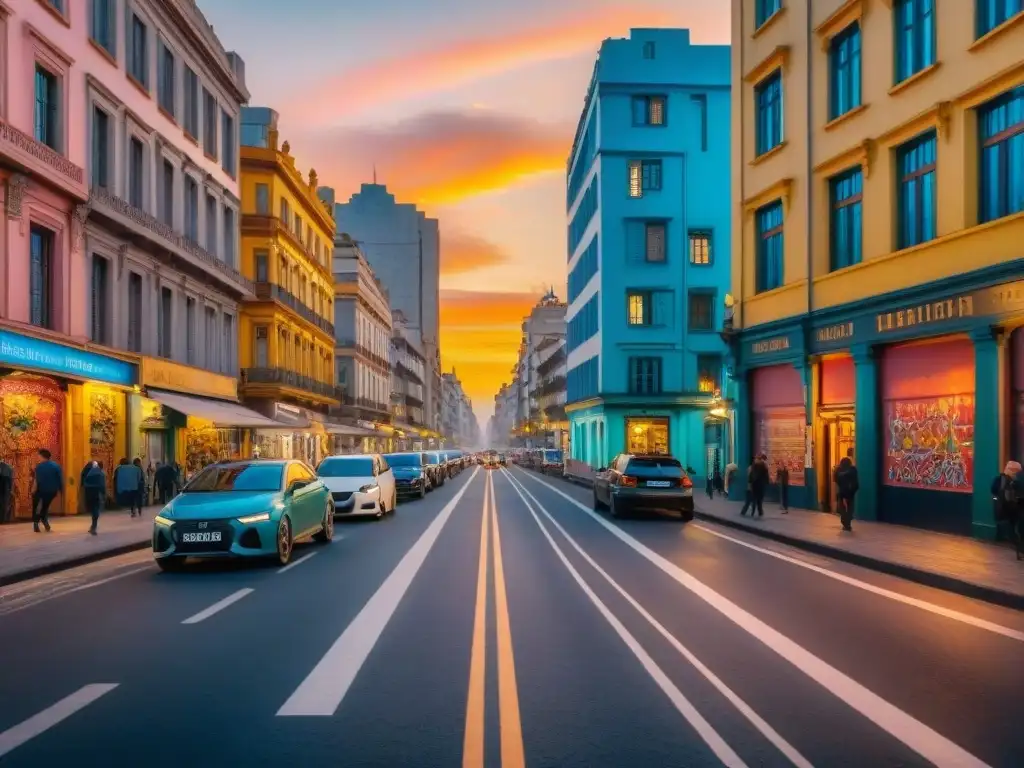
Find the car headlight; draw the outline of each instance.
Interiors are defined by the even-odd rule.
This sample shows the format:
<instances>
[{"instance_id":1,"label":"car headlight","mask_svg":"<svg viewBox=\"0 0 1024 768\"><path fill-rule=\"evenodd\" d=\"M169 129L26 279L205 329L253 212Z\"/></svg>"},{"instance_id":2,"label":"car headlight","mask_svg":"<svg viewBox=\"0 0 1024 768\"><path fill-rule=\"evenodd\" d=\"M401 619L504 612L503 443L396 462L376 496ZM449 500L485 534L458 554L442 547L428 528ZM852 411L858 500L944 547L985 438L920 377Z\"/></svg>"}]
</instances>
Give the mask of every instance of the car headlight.
<instances>
[{"instance_id":1,"label":"car headlight","mask_svg":"<svg viewBox=\"0 0 1024 768\"><path fill-rule=\"evenodd\" d=\"M154 523L161 526L165 527L169 527L173 525L173 521L166 515L162 512L154 518Z\"/></svg>"},{"instance_id":2,"label":"car headlight","mask_svg":"<svg viewBox=\"0 0 1024 768\"><path fill-rule=\"evenodd\" d=\"M359 493L368 493L378 489L378 484L367 484L359 488Z\"/></svg>"},{"instance_id":3,"label":"car headlight","mask_svg":"<svg viewBox=\"0 0 1024 768\"><path fill-rule=\"evenodd\" d=\"M238 522L242 524L249 524L261 522L265 522L270 520L270 514L267 512L260 513L238 518Z\"/></svg>"}]
</instances>

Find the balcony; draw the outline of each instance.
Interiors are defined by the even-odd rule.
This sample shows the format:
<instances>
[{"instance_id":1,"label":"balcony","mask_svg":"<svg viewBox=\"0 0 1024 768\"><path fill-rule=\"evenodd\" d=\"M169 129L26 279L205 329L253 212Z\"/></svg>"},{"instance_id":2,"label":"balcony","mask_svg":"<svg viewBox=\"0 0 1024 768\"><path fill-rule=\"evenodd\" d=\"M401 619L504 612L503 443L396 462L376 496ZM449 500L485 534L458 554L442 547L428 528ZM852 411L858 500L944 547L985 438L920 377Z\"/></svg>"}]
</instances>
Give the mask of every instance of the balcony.
<instances>
[{"instance_id":1,"label":"balcony","mask_svg":"<svg viewBox=\"0 0 1024 768\"><path fill-rule=\"evenodd\" d=\"M550 373L554 372L559 365L564 365L566 361L565 345L561 345L551 356L537 366L536 371L539 376L543 377L547 377Z\"/></svg>"},{"instance_id":2,"label":"balcony","mask_svg":"<svg viewBox=\"0 0 1024 768\"><path fill-rule=\"evenodd\" d=\"M407 392L404 396L407 404L411 407L422 407L424 404L424 400L417 395Z\"/></svg>"},{"instance_id":3,"label":"balcony","mask_svg":"<svg viewBox=\"0 0 1024 768\"><path fill-rule=\"evenodd\" d=\"M557 376L542 383L537 389L534 394L535 397L540 398L566 389L566 377L562 376Z\"/></svg>"},{"instance_id":4,"label":"balcony","mask_svg":"<svg viewBox=\"0 0 1024 768\"><path fill-rule=\"evenodd\" d=\"M389 359L374 353L367 347L351 339L338 339L336 343L336 348L342 350L353 351L361 357L374 363L380 367L390 371L391 364Z\"/></svg>"},{"instance_id":5,"label":"balcony","mask_svg":"<svg viewBox=\"0 0 1024 768\"><path fill-rule=\"evenodd\" d=\"M84 169L73 163L64 156L0 118L0 156L23 171L41 179L79 201L85 201L89 195Z\"/></svg>"},{"instance_id":6,"label":"balcony","mask_svg":"<svg viewBox=\"0 0 1024 768\"><path fill-rule=\"evenodd\" d=\"M139 208L101 188L93 187L89 196L90 216L103 219L111 226L121 231L124 236L137 242L143 240L139 247L152 252L154 246L165 251L173 258L205 279L212 277L220 278L221 285L242 298L252 295L254 288L253 283L232 267L159 220Z\"/></svg>"},{"instance_id":7,"label":"balcony","mask_svg":"<svg viewBox=\"0 0 1024 768\"><path fill-rule=\"evenodd\" d=\"M255 295L257 300L273 300L279 302L293 311L305 320L331 336L334 337L334 327L333 323L321 317L311 308L304 303L297 297L279 285L268 282L258 282L254 284Z\"/></svg>"},{"instance_id":8,"label":"balcony","mask_svg":"<svg viewBox=\"0 0 1024 768\"><path fill-rule=\"evenodd\" d=\"M267 385L297 389L314 396L321 401L329 401L333 403L340 403L346 396L342 389L331 384L326 384L309 377L284 368L275 367L273 368L248 368L242 369L242 387L248 387L254 385Z\"/></svg>"}]
</instances>

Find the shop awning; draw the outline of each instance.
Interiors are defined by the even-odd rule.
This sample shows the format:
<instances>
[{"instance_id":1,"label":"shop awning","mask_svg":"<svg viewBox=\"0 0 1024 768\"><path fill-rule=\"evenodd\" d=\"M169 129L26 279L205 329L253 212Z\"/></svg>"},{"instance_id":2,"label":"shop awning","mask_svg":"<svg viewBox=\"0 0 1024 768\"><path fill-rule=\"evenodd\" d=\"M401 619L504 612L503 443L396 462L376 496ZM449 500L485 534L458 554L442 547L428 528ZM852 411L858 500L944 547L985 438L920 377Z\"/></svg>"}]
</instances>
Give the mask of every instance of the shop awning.
<instances>
[{"instance_id":1,"label":"shop awning","mask_svg":"<svg viewBox=\"0 0 1024 768\"><path fill-rule=\"evenodd\" d=\"M353 425L325 424L326 431L331 434L341 435L343 436L385 438L390 436L386 433L367 429Z\"/></svg>"},{"instance_id":2,"label":"shop awning","mask_svg":"<svg viewBox=\"0 0 1024 768\"><path fill-rule=\"evenodd\" d=\"M165 406L181 413L210 421L219 427L244 427L285 428L286 426L238 404L225 401L183 395L166 391L147 388L147 397Z\"/></svg>"}]
</instances>

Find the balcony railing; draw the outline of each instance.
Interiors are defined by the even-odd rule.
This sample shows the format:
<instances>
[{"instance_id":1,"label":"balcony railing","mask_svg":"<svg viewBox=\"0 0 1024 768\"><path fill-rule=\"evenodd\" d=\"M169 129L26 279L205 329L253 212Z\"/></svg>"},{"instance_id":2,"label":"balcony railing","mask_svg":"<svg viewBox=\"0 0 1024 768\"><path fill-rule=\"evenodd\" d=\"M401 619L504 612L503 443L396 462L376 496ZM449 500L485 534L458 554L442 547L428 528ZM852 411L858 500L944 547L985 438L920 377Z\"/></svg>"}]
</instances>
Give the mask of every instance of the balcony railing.
<instances>
[{"instance_id":1,"label":"balcony railing","mask_svg":"<svg viewBox=\"0 0 1024 768\"><path fill-rule=\"evenodd\" d=\"M554 352L551 356L537 366L536 371L541 377L545 377L554 370L558 366L566 361L565 347L563 344L559 349Z\"/></svg>"},{"instance_id":2,"label":"balcony railing","mask_svg":"<svg viewBox=\"0 0 1024 768\"><path fill-rule=\"evenodd\" d=\"M370 398L361 398L355 398L355 405L361 409L383 413L390 413L390 405L386 404L378 403Z\"/></svg>"},{"instance_id":3,"label":"balcony railing","mask_svg":"<svg viewBox=\"0 0 1024 768\"><path fill-rule=\"evenodd\" d=\"M266 282L256 282L255 287L255 292L257 299L278 301L294 311L304 319L330 335L334 336L334 327L333 323L319 316L315 311L286 289L274 283Z\"/></svg>"},{"instance_id":4,"label":"balcony railing","mask_svg":"<svg viewBox=\"0 0 1024 768\"><path fill-rule=\"evenodd\" d=\"M369 360L386 369L390 370L391 366L390 360L373 352L367 347L359 343L352 339L338 339L336 343L337 348L353 350L364 358Z\"/></svg>"},{"instance_id":5,"label":"balcony railing","mask_svg":"<svg viewBox=\"0 0 1024 768\"><path fill-rule=\"evenodd\" d=\"M566 377L562 376L558 376L542 383L537 389L535 393L535 397L542 397L566 389Z\"/></svg>"},{"instance_id":6,"label":"balcony railing","mask_svg":"<svg viewBox=\"0 0 1024 768\"><path fill-rule=\"evenodd\" d=\"M15 165L32 173L42 176L57 187L81 201L88 197L88 193L84 169L56 151L0 118L0 155L12 161ZM10 181L15 197L8 197L8 210L13 210L16 203L20 212L21 196L27 179L16 174Z\"/></svg>"},{"instance_id":7,"label":"balcony railing","mask_svg":"<svg viewBox=\"0 0 1024 768\"><path fill-rule=\"evenodd\" d=\"M246 368L242 370L242 384L268 384L293 387L310 393L340 401L345 398L344 390L331 384L320 382L308 376L284 368L275 367L271 368Z\"/></svg>"}]
</instances>

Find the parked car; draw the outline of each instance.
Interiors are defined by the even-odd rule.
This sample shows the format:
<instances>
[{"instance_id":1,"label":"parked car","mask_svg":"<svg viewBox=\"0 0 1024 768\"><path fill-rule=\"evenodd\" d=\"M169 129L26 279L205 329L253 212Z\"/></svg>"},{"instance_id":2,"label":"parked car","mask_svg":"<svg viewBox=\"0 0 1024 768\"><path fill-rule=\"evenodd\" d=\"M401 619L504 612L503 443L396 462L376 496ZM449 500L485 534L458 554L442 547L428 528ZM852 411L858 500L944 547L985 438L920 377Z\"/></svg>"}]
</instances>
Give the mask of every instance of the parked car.
<instances>
[{"instance_id":1,"label":"parked car","mask_svg":"<svg viewBox=\"0 0 1024 768\"><path fill-rule=\"evenodd\" d=\"M483 457L483 467L486 469L496 469L499 465L498 454L494 451L487 451Z\"/></svg>"},{"instance_id":2,"label":"parked car","mask_svg":"<svg viewBox=\"0 0 1024 768\"><path fill-rule=\"evenodd\" d=\"M295 540L311 536L322 542L331 542L334 534L334 503L327 487L306 464L293 460L253 460L213 464L200 471L155 518L152 539L154 558L162 571L177 571L183 568L188 558L270 557L283 566L290 561Z\"/></svg>"},{"instance_id":3,"label":"parked car","mask_svg":"<svg viewBox=\"0 0 1024 768\"><path fill-rule=\"evenodd\" d=\"M564 473L564 461L562 451L554 449L545 449L541 451L539 469L544 474L555 475L561 477Z\"/></svg>"},{"instance_id":4,"label":"parked car","mask_svg":"<svg viewBox=\"0 0 1024 768\"><path fill-rule=\"evenodd\" d=\"M452 479L458 474L460 467L457 452L452 450L439 451L446 478Z\"/></svg>"},{"instance_id":5,"label":"parked car","mask_svg":"<svg viewBox=\"0 0 1024 768\"><path fill-rule=\"evenodd\" d=\"M349 517L372 516L379 519L384 515L395 511L398 501L394 474L386 460L380 454L335 455L325 458L317 468L317 474L331 492L335 507L335 514Z\"/></svg>"},{"instance_id":6,"label":"parked car","mask_svg":"<svg viewBox=\"0 0 1024 768\"><path fill-rule=\"evenodd\" d=\"M390 467L395 479L396 491L399 498L411 496L423 498L431 486L429 476L427 471L428 467L422 452L401 453L387 454L383 457Z\"/></svg>"},{"instance_id":7,"label":"parked car","mask_svg":"<svg viewBox=\"0 0 1024 768\"><path fill-rule=\"evenodd\" d=\"M678 511L684 521L692 521L694 514L693 484L678 459L670 456L619 454L607 468L600 469L595 478L593 492L593 509L608 508L613 517L621 517L632 511L640 509Z\"/></svg>"},{"instance_id":8,"label":"parked car","mask_svg":"<svg viewBox=\"0 0 1024 768\"><path fill-rule=\"evenodd\" d=\"M442 453L435 451L424 452L424 459L431 485L427 488L430 490L442 486L447 478L447 471Z\"/></svg>"}]
</instances>

